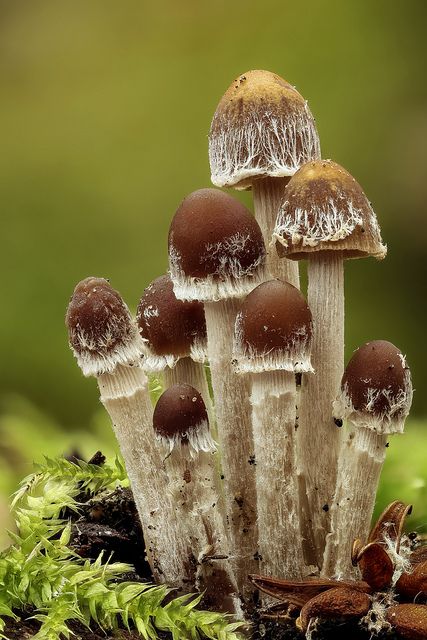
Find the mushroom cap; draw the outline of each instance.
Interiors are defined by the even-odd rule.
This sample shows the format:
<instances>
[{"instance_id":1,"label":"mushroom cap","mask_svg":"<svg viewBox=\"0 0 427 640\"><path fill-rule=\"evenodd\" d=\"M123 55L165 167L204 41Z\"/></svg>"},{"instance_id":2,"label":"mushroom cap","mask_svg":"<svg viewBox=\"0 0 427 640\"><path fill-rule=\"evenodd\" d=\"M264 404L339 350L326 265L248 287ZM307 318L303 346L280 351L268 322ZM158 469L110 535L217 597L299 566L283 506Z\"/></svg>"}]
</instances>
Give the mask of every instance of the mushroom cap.
<instances>
[{"instance_id":1,"label":"mushroom cap","mask_svg":"<svg viewBox=\"0 0 427 640\"><path fill-rule=\"evenodd\" d=\"M169 234L169 258L170 272L177 298L188 300L213 301L243 296L265 278L265 259L266 253L261 231L258 224L247 208L229 195L217 189L202 189L192 193L184 199L176 212L171 224Z\"/></svg>"},{"instance_id":2,"label":"mushroom cap","mask_svg":"<svg viewBox=\"0 0 427 640\"><path fill-rule=\"evenodd\" d=\"M249 188L256 179L269 176L274 177L292 176L301 165L310 160L320 158L320 144L314 119L305 100L295 88L278 75L265 70L251 70L235 79L219 102L211 124L209 139L209 155L213 185L232 187L239 189Z\"/></svg>"},{"instance_id":3,"label":"mushroom cap","mask_svg":"<svg viewBox=\"0 0 427 640\"><path fill-rule=\"evenodd\" d=\"M68 329L70 346L85 376L93 375L98 376L104 373L113 371L118 364L133 364L139 360L143 351L143 343L128 308L117 291L113 289L106 279L93 277L88 277L77 284L69 304L66 315L66 324Z\"/></svg>"},{"instance_id":4,"label":"mushroom cap","mask_svg":"<svg viewBox=\"0 0 427 640\"><path fill-rule=\"evenodd\" d=\"M138 305L137 314L137 321L141 337L148 346L150 353L144 360L144 368L153 371L163 370L167 366L173 367L179 358L190 357L198 361L204 361L206 357L206 325L203 305L197 301L183 301L176 298L173 289L173 284L169 275L163 275L154 280L145 290Z\"/></svg>"},{"instance_id":5,"label":"mushroom cap","mask_svg":"<svg viewBox=\"0 0 427 640\"><path fill-rule=\"evenodd\" d=\"M386 248L382 241L376 216L366 196L357 181L340 165L330 160L316 160L308 163L301 167L288 183L285 190L285 200L278 214L273 235L279 256L298 260L306 258L313 252L337 250L343 252L345 258L353 258L373 256L380 260L386 256Z\"/></svg>"},{"instance_id":6,"label":"mushroom cap","mask_svg":"<svg viewBox=\"0 0 427 640\"><path fill-rule=\"evenodd\" d=\"M171 451L176 447L189 445L190 449L197 452L201 450L211 452L215 450L215 445L210 435L208 415L205 404L201 395L195 388L188 384L175 384L164 391L158 400L153 415L153 427L157 438Z\"/></svg>"},{"instance_id":7,"label":"mushroom cap","mask_svg":"<svg viewBox=\"0 0 427 640\"><path fill-rule=\"evenodd\" d=\"M236 318L233 356L237 372L257 372L279 370L298 372L312 371L310 360L310 353L312 330L312 318L310 310L301 292L290 283L275 279L260 284L246 297Z\"/></svg>"},{"instance_id":8,"label":"mushroom cap","mask_svg":"<svg viewBox=\"0 0 427 640\"><path fill-rule=\"evenodd\" d=\"M367 343L356 350L347 366L342 379L340 396L334 404L334 410L336 417L347 418L356 425L381 433L403 432L405 420L409 412L412 400L412 387L410 371L405 358L399 349L387 341L380 340Z\"/></svg>"}]
</instances>

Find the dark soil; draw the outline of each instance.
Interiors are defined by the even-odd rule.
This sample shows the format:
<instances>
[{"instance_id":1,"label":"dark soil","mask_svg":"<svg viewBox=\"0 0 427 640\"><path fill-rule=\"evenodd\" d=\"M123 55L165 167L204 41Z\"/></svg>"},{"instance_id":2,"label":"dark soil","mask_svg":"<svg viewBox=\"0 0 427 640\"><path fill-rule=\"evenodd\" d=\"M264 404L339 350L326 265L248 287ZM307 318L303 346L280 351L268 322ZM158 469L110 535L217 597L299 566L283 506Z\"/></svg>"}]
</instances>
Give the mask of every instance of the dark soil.
<instances>
[{"instance_id":1,"label":"dark soil","mask_svg":"<svg viewBox=\"0 0 427 640\"><path fill-rule=\"evenodd\" d=\"M133 565L134 571L122 577L122 580L144 581L152 581L152 575L144 554L143 535L132 494L130 489L117 488L115 491L95 496L82 492L78 499L83 505L77 517L72 511L64 515L73 521L70 545L81 557L95 559L103 552L105 558L111 557L111 561L124 562ZM259 613L254 615L252 640L304 640L305 636L295 627L295 619L290 618L285 621L269 620ZM338 625L329 623L320 627L312 636L312 640L369 640L370 634L362 630L355 624ZM140 636L133 632L121 630L109 635L95 626L89 630L77 622L69 621L74 640L140 640ZM39 628L39 622L29 619L33 612L16 612L21 618L20 622L9 621L5 631L6 637L10 640L26 640L33 637ZM94 464L104 464L105 458L99 452L89 461ZM375 636L376 640L400 640L396 635ZM171 635L159 632L159 640L171 640Z\"/></svg>"}]
</instances>

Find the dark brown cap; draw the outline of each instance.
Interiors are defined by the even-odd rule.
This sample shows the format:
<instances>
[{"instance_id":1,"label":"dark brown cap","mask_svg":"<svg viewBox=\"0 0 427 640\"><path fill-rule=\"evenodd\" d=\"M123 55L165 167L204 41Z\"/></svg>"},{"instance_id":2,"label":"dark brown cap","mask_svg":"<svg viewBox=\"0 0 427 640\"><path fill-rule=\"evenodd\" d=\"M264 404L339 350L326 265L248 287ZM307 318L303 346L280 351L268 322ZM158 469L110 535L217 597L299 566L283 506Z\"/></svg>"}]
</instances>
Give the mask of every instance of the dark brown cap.
<instances>
[{"instance_id":1,"label":"dark brown cap","mask_svg":"<svg viewBox=\"0 0 427 640\"><path fill-rule=\"evenodd\" d=\"M306 101L295 88L278 75L265 70L252 70L235 79L222 98L213 117L209 137L209 154L213 184L220 187L231 186L242 189L250 187L255 179L268 176L275 177L292 176L301 165L310 160L321 158L320 145L315 123Z\"/></svg>"},{"instance_id":2,"label":"dark brown cap","mask_svg":"<svg viewBox=\"0 0 427 640\"><path fill-rule=\"evenodd\" d=\"M347 366L342 379L341 396L334 405L335 414L340 413L336 417L347 418L356 425L371 429L380 433L403 432L404 422L409 412L412 400L412 388L410 371L402 352L389 342L380 340L367 343L356 351Z\"/></svg>"},{"instance_id":3,"label":"dark brown cap","mask_svg":"<svg viewBox=\"0 0 427 640\"><path fill-rule=\"evenodd\" d=\"M194 451L206 451L211 452L215 450L215 445L210 435L207 411L203 400L199 392L189 384L178 384L170 387L160 396L154 410L153 419L153 425L156 435L167 447L171 452L174 447L188 445Z\"/></svg>"},{"instance_id":4,"label":"dark brown cap","mask_svg":"<svg viewBox=\"0 0 427 640\"><path fill-rule=\"evenodd\" d=\"M178 300L174 294L172 282L169 275L163 275L152 282L145 290L137 308L137 320L141 336L148 346L150 353L144 360L144 368L154 371L162 370L167 366L173 367L179 358L191 356L198 361L205 361L207 346L206 340L206 327L203 304L197 301L186 301Z\"/></svg>"},{"instance_id":5,"label":"dark brown cap","mask_svg":"<svg viewBox=\"0 0 427 640\"><path fill-rule=\"evenodd\" d=\"M179 207L171 223L169 234L169 254L170 272L176 296L180 299L210 301L244 296L255 286L265 278L265 247L260 228L247 208L229 195L217 189L202 189L192 193L186 197Z\"/></svg>"},{"instance_id":6,"label":"dark brown cap","mask_svg":"<svg viewBox=\"0 0 427 640\"><path fill-rule=\"evenodd\" d=\"M344 168L330 160L319 160L307 163L292 177L285 189L285 200L278 215L273 235L279 255L294 259L305 259L311 253L318 251L341 250L346 258L373 256L381 260L386 254L386 247L383 245L376 216L367 198L359 184Z\"/></svg>"},{"instance_id":7,"label":"dark brown cap","mask_svg":"<svg viewBox=\"0 0 427 640\"><path fill-rule=\"evenodd\" d=\"M85 376L96 375L113 371L118 364L133 364L139 361L143 348L143 344L129 310L123 301L119 293L112 288L108 281L102 278L88 277L77 284L67 309L66 322L69 334L69 343Z\"/></svg>"},{"instance_id":8,"label":"dark brown cap","mask_svg":"<svg viewBox=\"0 0 427 640\"><path fill-rule=\"evenodd\" d=\"M238 372L256 372L278 370L301 372L312 371L310 360L310 353L312 330L312 320L311 313L303 296L297 288L287 282L276 279L265 282L256 287L244 300L236 320L233 356Z\"/></svg>"}]
</instances>

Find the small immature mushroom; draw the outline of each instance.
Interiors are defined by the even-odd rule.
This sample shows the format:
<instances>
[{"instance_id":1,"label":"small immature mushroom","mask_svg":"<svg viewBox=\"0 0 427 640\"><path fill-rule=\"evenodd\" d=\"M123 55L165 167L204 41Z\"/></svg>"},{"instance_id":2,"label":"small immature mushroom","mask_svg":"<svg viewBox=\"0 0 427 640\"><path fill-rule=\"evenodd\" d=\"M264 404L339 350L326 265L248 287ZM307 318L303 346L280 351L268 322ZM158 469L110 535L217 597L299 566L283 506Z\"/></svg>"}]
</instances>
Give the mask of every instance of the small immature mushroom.
<instances>
[{"instance_id":1,"label":"small immature mushroom","mask_svg":"<svg viewBox=\"0 0 427 640\"><path fill-rule=\"evenodd\" d=\"M195 565L196 588L200 591L205 591L205 602L218 610L234 613L241 613L237 593L237 585L231 568L223 518L218 506L218 478L213 454L217 450L210 434L208 416L202 397L196 389L187 384L178 384L170 387L161 395L154 410L153 425L157 438L162 444L167 455L165 462L175 513L181 528L175 533L182 539L188 541L188 556L186 560L190 566Z\"/></svg>"},{"instance_id":2,"label":"small immature mushroom","mask_svg":"<svg viewBox=\"0 0 427 640\"><path fill-rule=\"evenodd\" d=\"M169 235L169 250L170 272L177 298L204 302L208 341L208 356L212 378L218 435L222 456L228 530L233 565L239 588L249 598L253 592L247 580L247 574L256 572L257 564L255 557L257 549L255 471L252 461L253 445L248 381L236 375L232 367L231 356L235 320L239 306L239 300L265 279L265 247L258 224L246 208L227 194L215 189L202 189L191 194L182 202L171 223Z\"/></svg>"},{"instance_id":3,"label":"small immature mushroom","mask_svg":"<svg viewBox=\"0 0 427 640\"><path fill-rule=\"evenodd\" d=\"M320 145L314 119L305 100L292 85L276 74L263 70L251 70L235 79L219 102L212 121L209 138L209 154L213 184L220 187L234 187L238 189L252 188L253 192L255 215L262 231L266 247L270 247L272 234L286 185L290 177L306 162L320 158ZM269 251L267 262L271 277L279 277L295 285L299 286L298 265L278 260L275 250Z\"/></svg>"},{"instance_id":4,"label":"small immature mushroom","mask_svg":"<svg viewBox=\"0 0 427 640\"><path fill-rule=\"evenodd\" d=\"M427 605L423 604L414 604L403 604L395 605L389 608L386 613L386 619L390 624L398 633L400 638L407 640L425 640L427 636Z\"/></svg>"},{"instance_id":5,"label":"small immature mushroom","mask_svg":"<svg viewBox=\"0 0 427 640\"><path fill-rule=\"evenodd\" d=\"M301 579L304 563L300 527L295 439L296 405L295 372L312 371L310 362L311 314L300 291L290 284L279 280L270 280L256 287L244 300L236 320L233 356L237 373L251 373L252 389L251 398L254 441L259 541L260 569L266 575L282 575L286 579Z\"/></svg>"},{"instance_id":6,"label":"small immature mushroom","mask_svg":"<svg viewBox=\"0 0 427 640\"><path fill-rule=\"evenodd\" d=\"M175 526L168 494L168 484L161 457L152 432L152 408L148 390L146 376L139 366L143 345L138 329L121 297L105 279L90 277L77 284L67 310L66 320L71 348L84 375L97 377L102 402L110 415L117 440L124 459L144 533L147 556L155 580L183 590L191 573L182 563L184 542L175 535Z\"/></svg>"},{"instance_id":7,"label":"small immature mushroom","mask_svg":"<svg viewBox=\"0 0 427 640\"><path fill-rule=\"evenodd\" d=\"M372 341L362 346L355 352L346 369L342 379L341 393L334 405L334 415L341 420L347 420L351 429L349 438L343 444L340 454L336 489L331 509L331 531L327 537L322 573L327 576L351 577L354 573L349 562L353 539L367 540L380 475L386 452L386 445L390 434L403 433L404 423L412 403L412 388L410 372L404 356L394 345L386 341Z\"/></svg>"},{"instance_id":8,"label":"small immature mushroom","mask_svg":"<svg viewBox=\"0 0 427 640\"><path fill-rule=\"evenodd\" d=\"M169 275L163 275L152 282L145 290L139 302L136 318L141 336L145 343L147 354L143 362L143 367L146 372L163 372L165 388L180 383L187 383L200 390L206 406L210 407L211 402L204 367L204 362L207 356L207 348L206 325L203 304L197 301L190 302L176 299L173 289L173 284Z\"/></svg>"},{"instance_id":9,"label":"small immature mushroom","mask_svg":"<svg viewBox=\"0 0 427 640\"><path fill-rule=\"evenodd\" d=\"M338 456L342 436L333 419L332 404L338 392L344 365L344 280L343 265L346 258L373 256L379 259L385 257L386 249L382 243L376 218L371 206L360 186L346 170L330 160L317 160L303 165L290 180L286 188L284 202L278 216L274 232L278 254L295 260L308 259L308 303L313 316L313 332L312 363L316 373L306 379L302 387L299 414L298 447L301 454L301 470L309 502L316 548L314 557L308 559L321 565L326 535L329 530L329 509L335 488Z\"/></svg>"}]
</instances>

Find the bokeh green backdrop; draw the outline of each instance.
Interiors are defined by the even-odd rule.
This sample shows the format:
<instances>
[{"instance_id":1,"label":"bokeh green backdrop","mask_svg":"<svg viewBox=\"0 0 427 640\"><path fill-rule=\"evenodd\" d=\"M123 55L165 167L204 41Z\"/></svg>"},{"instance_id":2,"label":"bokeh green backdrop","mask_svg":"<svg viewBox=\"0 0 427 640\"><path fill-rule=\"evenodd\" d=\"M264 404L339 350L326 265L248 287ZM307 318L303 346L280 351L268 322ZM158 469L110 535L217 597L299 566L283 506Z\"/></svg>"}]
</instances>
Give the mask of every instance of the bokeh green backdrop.
<instances>
[{"instance_id":1,"label":"bokeh green backdrop","mask_svg":"<svg viewBox=\"0 0 427 640\"><path fill-rule=\"evenodd\" d=\"M2 281L0 324L0 454L4 492L11 489L8 471L26 472L29 460L70 447L113 447L108 425L100 411L95 381L83 379L68 349L64 321L64 311L75 282L88 275L108 276L133 308L147 283L167 269L166 238L169 222L181 198L194 189L209 185L206 135L217 101L235 76L251 68L267 68L287 78L307 98L318 122L323 154L343 164L358 179L373 202L390 252L381 264L371 259L351 261L346 265L346 357L362 342L380 337L394 341L408 356L416 388L413 414L419 427L402 463L408 471L416 457L424 464L423 418L427 414L425 324L427 302L425 285L426 231L424 218L427 187L425 155L427 146L426 3L422 0L308 0L304 1L145 0L1 0L0 7L0 205L2 213L0 261ZM239 195L250 205L250 194Z\"/></svg>"}]
</instances>

